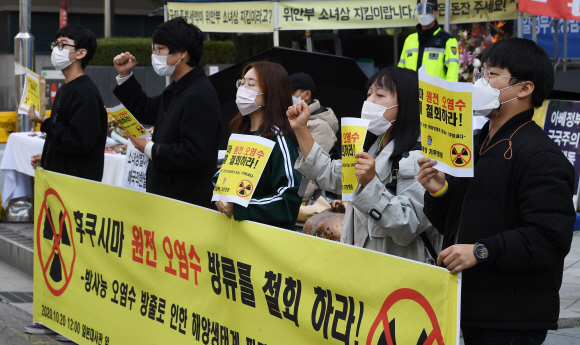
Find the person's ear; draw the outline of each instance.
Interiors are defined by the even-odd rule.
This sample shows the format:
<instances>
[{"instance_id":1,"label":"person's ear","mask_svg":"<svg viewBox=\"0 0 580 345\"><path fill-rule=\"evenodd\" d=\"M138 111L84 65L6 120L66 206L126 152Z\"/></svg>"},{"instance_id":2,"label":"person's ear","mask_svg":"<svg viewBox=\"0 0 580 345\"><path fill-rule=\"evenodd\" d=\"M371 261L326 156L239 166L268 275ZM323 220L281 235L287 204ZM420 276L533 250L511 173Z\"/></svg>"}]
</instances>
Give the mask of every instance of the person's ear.
<instances>
[{"instance_id":1,"label":"person's ear","mask_svg":"<svg viewBox=\"0 0 580 345\"><path fill-rule=\"evenodd\" d=\"M312 102L312 92L309 90L308 89L305 93L305 97L303 98L307 99L310 99Z\"/></svg>"},{"instance_id":2,"label":"person's ear","mask_svg":"<svg viewBox=\"0 0 580 345\"><path fill-rule=\"evenodd\" d=\"M439 12L440 11L436 10L432 13L434 13L434 17L437 18L439 16Z\"/></svg>"},{"instance_id":3,"label":"person's ear","mask_svg":"<svg viewBox=\"0 0 580 345\"><path fill-rule=\"evenodd\" d=\"M518 98L524 98L533 93L535 87L532 81L527 81L518 86L521 88L520 89L518 92Z\"/></svg>"},{"instance_id":4,"label":"person's ear","mask_svg":"<svg viewBox=\"0 0 580 345\"><path fill-rule=\"evenodd\" d=\"M87 50L85 49L78 49L77 51L76 49L75 59L79 60L83 58L87 55Z\"/></svg>"},{"instance_id":5,"label":"person's ear","mask_svg":"<svg viewBox=\"0 0 580 345\"><path fill-rule=\"evenodd\" d=\"M180 59L184 61L189 62L189 58L188 51L186 50L184 50L180 52Z\"/></svg>"}]
</instances>

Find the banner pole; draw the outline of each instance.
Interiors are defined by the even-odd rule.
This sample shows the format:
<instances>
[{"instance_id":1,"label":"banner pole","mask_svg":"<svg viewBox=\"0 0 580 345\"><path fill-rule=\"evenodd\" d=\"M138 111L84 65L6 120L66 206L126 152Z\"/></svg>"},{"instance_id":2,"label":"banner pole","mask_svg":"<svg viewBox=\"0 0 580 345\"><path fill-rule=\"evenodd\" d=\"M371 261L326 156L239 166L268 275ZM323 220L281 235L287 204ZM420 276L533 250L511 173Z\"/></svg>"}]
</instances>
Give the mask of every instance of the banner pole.
<instances>
[{"instance_id":1,"label":"banner pole","mask_svg":"<svg viewBox=\"0 0 580 345\"><path fill-rule=\"evenodd\" d=\"M568 25L567 19L564 19L563 22L563 60L564 58L563 72L567 72L567 66L568 60L567 53L568 43L567 36L568 32L567 23Z\"/></svg>"},{"instance_id":2,"label":"banner pole","mask_svg":"<svg viewBox=\"0 0 580 345\"><path fill-rule=\"evenodd\" d=\"M523 14L522 12L518 12L517 31L517 37L519 38L523 38Z\"/></svg>"},{"instance_id":3,"label":"banner pole","mask_svg":"<svg viewBox=\"0 0 580 345\"><path fill-rule=\"evenodd\" d=\"M274 1L273 3L274 27L273 37L274 41L274 47L280 46L279 45L279 5L278 1Z\"/></svg>"},{"instance_id":4,"label":"banner pole","mask_svg":"<svg viewBox=\"0 0 580 345\"><path fill-rule=\"evenodd\" d=\"M164 3L164 22L168 21L169 19L168 9L167 0L165 0ZM171 81L169 76L168 75L165 79L166 82L166 86L170 86L169 85Z\"/></svg>"},{"instance_id":5,"label":"banner pole","mask_svg":"<svg viewBox=\"0 0 580 345\"><path fill-rule=\"evenodd\" d=\"M444 21L445 19L444 27L445 31L450 32L450 8L451 8L450 4L450 0L445 0L445 8Z\"/></svg>"}]
</instances>

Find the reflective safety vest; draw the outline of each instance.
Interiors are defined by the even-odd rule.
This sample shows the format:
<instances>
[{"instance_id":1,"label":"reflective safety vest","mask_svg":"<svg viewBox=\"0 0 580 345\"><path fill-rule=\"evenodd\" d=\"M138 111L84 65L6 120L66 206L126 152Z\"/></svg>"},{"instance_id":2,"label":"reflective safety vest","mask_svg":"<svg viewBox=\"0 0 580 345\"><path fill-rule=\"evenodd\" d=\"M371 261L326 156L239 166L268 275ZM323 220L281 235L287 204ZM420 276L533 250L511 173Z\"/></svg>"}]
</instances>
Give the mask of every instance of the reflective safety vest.
<instances>
[{"instance_id":1,"label":"reflective safety vest","mask_svg":"<svg viewBox=\"0 0 580 345\"><path fill-rule=\"evenodd\" d=\"M414 33L408 36L405 42L398 66L414 70L416 70L424 64L426 67L426 72L431 75L454 82L458 82L459 67L458 44L457 40L448 33L439 28L433 34L433 36L427 39L424 47L419 45L419 33ZM422 51L422 57L421 66L418 66L419 55Z\"/></svg>"}]
</instances>

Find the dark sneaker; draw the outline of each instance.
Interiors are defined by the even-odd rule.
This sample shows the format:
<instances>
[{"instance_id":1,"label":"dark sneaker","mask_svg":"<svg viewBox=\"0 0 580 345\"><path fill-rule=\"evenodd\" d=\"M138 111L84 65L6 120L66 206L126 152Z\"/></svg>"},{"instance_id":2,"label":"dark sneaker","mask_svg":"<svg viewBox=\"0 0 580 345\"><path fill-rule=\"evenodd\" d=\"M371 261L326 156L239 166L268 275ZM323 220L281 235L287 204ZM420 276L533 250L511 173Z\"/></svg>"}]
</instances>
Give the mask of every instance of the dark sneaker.
<instances>
[{"instance_id":1,"label":"dark sneaker","mask_svg":"<svg viewBox=\"0 0 580 345\"><path fill-rule=\"evenodd\" d=\"M29 334L54 334L55 332L41 324L34 324L26 327L25 328L25 332Z\"/></svg>"}]
</instances>

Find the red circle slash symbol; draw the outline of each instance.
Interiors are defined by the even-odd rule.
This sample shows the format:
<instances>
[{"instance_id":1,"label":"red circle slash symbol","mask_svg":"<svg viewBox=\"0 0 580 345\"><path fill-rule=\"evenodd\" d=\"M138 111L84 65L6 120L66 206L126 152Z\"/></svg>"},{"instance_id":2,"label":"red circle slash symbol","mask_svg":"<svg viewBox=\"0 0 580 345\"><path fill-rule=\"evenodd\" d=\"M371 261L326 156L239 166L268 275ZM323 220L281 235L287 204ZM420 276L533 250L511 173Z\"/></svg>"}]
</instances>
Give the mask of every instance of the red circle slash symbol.
<instances>
[{"instance_id":1,"label":"red circle slash symbol","mask_svg":"<svg viewBox=\"0 0 580 345\"><path fill-rule=\"evenodd\" d=\"M463 144L458 143L451 146L451 154L452 164L457 167L463 167L467 165L471 160L472 155L470 150L467 146Z\"/></svg>"},{"instance_id":2,"label":"red circle slash symbol","mask_svg":"<svg viewBox=\"0 0 580 345\"><path fill-rule=\"evenodd\" d=\"M46 189L45 196L39 214L37 222L36 237L37 250L41 267L46 284L51 293L55 296L59 296L63 294L72 278L73 269L76 257L76 252L70 216L64 205L60 196L54 189ZM42 247L42 243L46 243L46 239L51 242L51 250L46 260L43 259ZM51 209L59 211L58 222L55 224L52 217ZM72 248L72 255L70 252L65 246ZM56 225L58 225L58 232Z\"/></svg>"},{"instance_id":3,"label":"red circle slash symbol","mask_svg":"<svg viewBox=\"0 0 580 345\"><path fill-rule=\"evenodd\" d=\"M427 299L421 294L415 290L407 288L401 288L390 294L385 300L375 320L372 325L368 335L366 345L372 345L373 338L377 330L380 332L379 326L382 321L383 327L383 332L377 344L383 344L392 345L397 344L395 334L395 318L389 321L388 312L394 304L402 300L410 300L416 302L425 312L429 318L432 328L431 332L427 334L424 329L418 339L417 344L426 345L432 345L436 340L438 345L444 345L443 338L436 314Z\"/></svg>"},{"instance_id":4,"label":"red circle slash symbol","mask_svg":"<svg viewBox=\"0 0 580 345\"><path fill-rule=\"evenodd\" d=\"M248 180L242 180L238 185L236 191L237 195L241 197L248 197L252 194L253 190L253 184Z\"/></svg>"}]
</instances>

